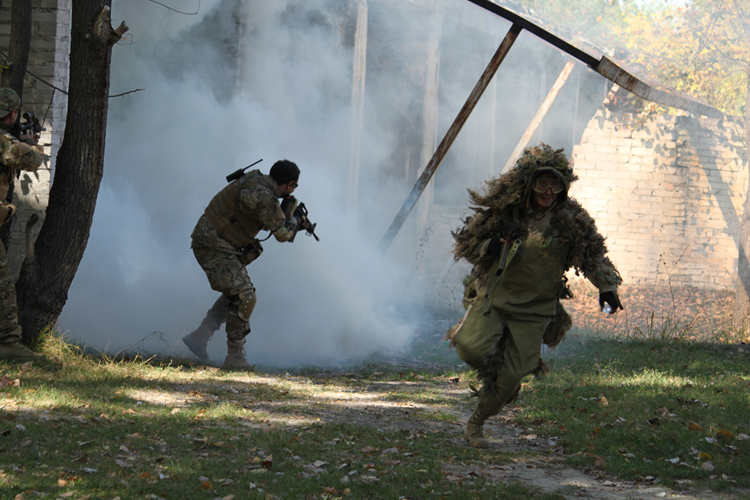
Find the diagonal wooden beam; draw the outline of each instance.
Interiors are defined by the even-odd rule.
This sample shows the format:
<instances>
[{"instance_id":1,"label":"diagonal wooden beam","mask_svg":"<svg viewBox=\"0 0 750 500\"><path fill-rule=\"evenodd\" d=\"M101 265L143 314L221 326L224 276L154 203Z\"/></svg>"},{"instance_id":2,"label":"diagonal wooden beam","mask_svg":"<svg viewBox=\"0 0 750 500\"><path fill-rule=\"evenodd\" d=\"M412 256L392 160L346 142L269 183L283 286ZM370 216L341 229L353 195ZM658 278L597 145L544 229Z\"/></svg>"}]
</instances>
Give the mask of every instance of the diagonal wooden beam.
<instances>
[{"instance_id":1,"label":"diagonal wooden beam","mask_svg":"<svg viewBox=\"0 0 750 500\"><path fill-rule=\"evenodd\" d=\"M575 65L574 60L569 60L559 75L534 117L500 173L507 171L512 166L513 166L522 153L524 149L532 138L555 100L557 96L569 77Z\"/></svg>"},{"instance_id":2,"label":"diagonal wooden beam","mask_svg":"<svg viewBox=\"0 0 750 500\"><path fill-rule=\"evenodd\" d=\"M486 68L466 101L427 165L379 244L378 250L382 255L387 251L394 239L448 151L505 57L522 30L521 25L513 24Z\"/></svg>"}]
</instances>

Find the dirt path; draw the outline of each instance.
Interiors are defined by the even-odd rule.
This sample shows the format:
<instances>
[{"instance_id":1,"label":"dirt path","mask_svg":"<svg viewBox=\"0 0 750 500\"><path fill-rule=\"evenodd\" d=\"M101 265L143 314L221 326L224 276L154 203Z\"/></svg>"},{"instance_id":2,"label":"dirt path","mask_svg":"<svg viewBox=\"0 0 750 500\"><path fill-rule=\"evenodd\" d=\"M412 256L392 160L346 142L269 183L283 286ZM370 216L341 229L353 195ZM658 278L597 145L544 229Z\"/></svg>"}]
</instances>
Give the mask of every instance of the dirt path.
<instances>
[{"instance_id":1,"label":"dirt path","mask_svg":"<svg viewBox=\"0 0 750 500\"><path fill-rule=\"evenodd\" d=\"M447 445L455 447L457 457L466 446L463 436L463 427L472 410L466 398L466 386L457 379L402 381L362 379L350 374L354 380L328 374L307 376L273 376L252 374L236 376L230 383L230 392L236 393L248 384L259 384L296 395L290 400L253 402L249 406L252 411L267 414L263 426L297 426L313 422L334 422L399 431L440 433L445 436ZM516 481L552 493L561 494L570 499L585 498L607 500L624 500L665 498L725 500L735 497L692 487L690 481L684 481L684 490L679 492L660 486L654 478L646 478L639 482L621 481L592 470L577 470L561 464L566 451L553 440L537 437L532 431L512 424L514 408L492 419L484 428L493 445L483 456L487 459L469 466L445 463L443 469L448 480L467 483L481 479L492 482ZM496 454L508 451L520 452L513 455L529 458L514 460L510 465L497 465ZM211 393L214 387L194 387L202 392Z\"/></svg>"}]
</instances>

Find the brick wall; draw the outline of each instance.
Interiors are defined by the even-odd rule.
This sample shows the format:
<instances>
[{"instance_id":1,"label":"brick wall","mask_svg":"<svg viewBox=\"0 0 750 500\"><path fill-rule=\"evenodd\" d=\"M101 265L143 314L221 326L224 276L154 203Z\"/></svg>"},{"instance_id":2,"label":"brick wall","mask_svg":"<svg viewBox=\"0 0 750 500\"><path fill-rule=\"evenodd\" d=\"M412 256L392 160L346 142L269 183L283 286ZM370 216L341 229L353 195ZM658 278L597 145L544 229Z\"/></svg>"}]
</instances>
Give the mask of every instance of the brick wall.
<instances>
[{"instance_id":1,"label":"brick wall","mask_svg":"<svg viewBox=\"0 0 750 500\"><path fill-rule=\"evenodd\" d=\"M627 284L640 285L665 284L668 279L672 285L687 285L716 289L733 288L735 284L741 214L747 187L747 170L746 151L743 141L744 129L741 121L677 116L654 116L637 121L633 114L615 114L603 107L590 122L579 145L574 147L573 158L580 180L572 186L571 195L580 201L596 220L600 231L607 236L610 253Z\"/></svg>"},{"instance_id":2,"label":"brick wall","mask_svg":"<svg viewBox=\"0 0 750 500\"><path fill-rule=\"evenodd\" d=\"M744 129L741 121L669 116L656 116L638 122L633 114L615 114L603 108L591 119L580 144L573 148L574 169L580 178L571 188L571 195L581 202L596 220L600 232L606 236L610 253L628 285L686 285L715 289L733 289L735 284L741 216L748 180L746 155L743 140ZM416 259L423 286L444 306L460 303L460 278L470 267L464 263L454 264L450 257L452 242L449 232L460 225L460 218L469 212L465 206L432 205L425 231L421 237L427 241L422 260Z\"/></svg>"},{"instance_id":3,"label":"brick wall","mask_svg":"<svg viewBox=\"0 0 750 500\"><path fill-rule=\"evenodd\" d=\"M25 78L22 111L33 111L42 122L45 128L40 141L45 153L45 162L37 172L32 173L22 172L20 177L15 183L15 203L19 209L13 228L8 257L11 270L17 277L25 252L25 224L32 213L37 212L42 218L47 207L51 177L54 171L54 160L60 145L64 128L67 102L68 65L69 61L71 0L32 0L32 39L27 71L35 76L27 74ZM0 10L0 51L7 56L10 35L11 1L6 0ZM42 223L36 225L36 234Z\"/></svg>"}]
</instances>

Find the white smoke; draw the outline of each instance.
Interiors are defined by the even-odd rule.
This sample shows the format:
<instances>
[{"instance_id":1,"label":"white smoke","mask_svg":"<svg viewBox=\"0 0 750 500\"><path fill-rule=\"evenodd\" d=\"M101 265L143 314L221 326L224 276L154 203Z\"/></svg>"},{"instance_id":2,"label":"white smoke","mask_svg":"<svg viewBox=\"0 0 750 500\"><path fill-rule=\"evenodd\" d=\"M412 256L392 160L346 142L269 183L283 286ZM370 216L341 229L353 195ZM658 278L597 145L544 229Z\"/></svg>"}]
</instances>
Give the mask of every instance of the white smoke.
<instances>
[{"instance_id":1,"label":"white smoke","mask_svg":"<svg viewBox=\"0 0 750 500\"><path fill-rule=\"evenodd\" d=\"M111 94L146 89L111 100L104 176L90 241L58 325L73 338L111 352L133 345L156 331L176 356L189 354L179 338L196 327L216 298L189 247L191 230L213 195L226 185L224 176L261 158L264 173L279 158L295 161L302 171L296 196L307 205L321 242L299 234L293 244L266 241L264 254L247 269L259 293L247 346L249 362L287 366L309 363L341 363L381 350L403 347L417 327L423 298L410 286L416 251L397 239L385 260L374 250L412 186L423 140L424 63L433 27L429 8L450 7L441 28L438 142L444 134L511 24L461 0L443 0L431 6L405 1L397 13L388 2L369 1L368 55L357 213L347 210L351 115L353 1L341 0L210 0L177 2L181 11L200 10L193 16L178 14L147 0L114 0L112 17L131 26L128 41L113 48ZM533 116L546 91L538 82L549 64L562 66L566 59L525 33L518 41L434 178L436 203L465 205L465 187L475 187L490 174L497 174ZM568 118L536 135L557 146L557 127L568 141L572 140ZM220 362L226 351L222 330L208 346L214 361ZM434 258L449 262L448 250ZM548 75L548 89L557 73ZM412 179L404 173L409 162Z\"/></svg>"},{"instance_id":2,"label":"white smoke","mask_svg":"<svg viewBox=\"0 0 750 500\"><path fill-rule=\"evenodd\" d=\"M266 241L264 254L248 268L259 294L247 346L249 362L282 365L318 362L341 362L377 351L402 348L415 328L393 306L419 302L404 289L404 270L376 254L375 247L388 222L373 230L361 229L346 209L349 142L350 53L330 38L330 31L317 28L289 30L279 21L285 2L255 2L249 18L244 81L236 93L233 81L238 75L216 41L195 38L208 35L200 25L209 25L211 30L232 29L233 17L225 8L234 2L202 1L198 17L175 14L149 1L114 1L113 16L125 20L131 28L129 43L114 48L111 90L113 94L142 87L146 90L111 101L104 177L88 247L58 325L73 339L109 352L132 346L157 331L175 355L189 354L179 338L196 327L219 294L211 290L189 247L192 228L212 196L226 185L225 175L258 159L265 173L277 159L287 158L298 163L302 171L296 196L306 203L321 239L319 243L300 233L293 244ZM222 330L209 345L209 353L219 363L226 350ZM364 147L373 163L383 154L375 132ZM373 186L363 189L385 205L385 193Z\"/></svg>"}]
</instances>

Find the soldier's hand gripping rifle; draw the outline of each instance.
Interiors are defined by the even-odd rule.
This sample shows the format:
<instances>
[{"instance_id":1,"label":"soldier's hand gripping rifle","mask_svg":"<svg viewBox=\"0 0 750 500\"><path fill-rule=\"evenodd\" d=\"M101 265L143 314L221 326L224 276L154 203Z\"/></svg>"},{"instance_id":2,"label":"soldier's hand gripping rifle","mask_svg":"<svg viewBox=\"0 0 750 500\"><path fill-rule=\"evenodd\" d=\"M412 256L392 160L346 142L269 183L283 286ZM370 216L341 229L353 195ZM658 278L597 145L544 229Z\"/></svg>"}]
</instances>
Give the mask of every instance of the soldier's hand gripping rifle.
<instances>
[{"instance_id":1,"label":"soldier's hand gripping rifle","mask_svg":"<svg viewBox=\"0 0 750 500\"><path fill-rule=\"evenodd\" d=\"M313 223L309 220L308 215L308 211L303 203L299 203L297 207L294 212L294 216L296 216L300 221L299 228L305 230L307 235L314 237L316 241L320 241L319 237L314 233L317 223Z\"/></svg>"},{"instance_id":2,"label":"soldier's hand gripping rifle","mask_svg":"<svg viewBox=\"0 0 750 500\"><path fill-rule=\"evenodd\" d=\"M25 122L19 123L18 128L20 135L29 135L38 134L47 129L41 125L40 121L33 112L24 112L22 116Z\"/></svg>"},{"instance_id":3,"label":"soldier's hand gripping rifle","mask_svg":"<svg viewBox=\"0 0 750 500\"><path fill-rule=\"evenodd\" d=\"M227 182L230 183L242 177L247 169L248 169L264 160L260 159L244 168L241 168L230 174L226 178Z\"/></svg>"}]
</instances>

